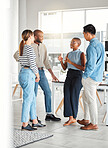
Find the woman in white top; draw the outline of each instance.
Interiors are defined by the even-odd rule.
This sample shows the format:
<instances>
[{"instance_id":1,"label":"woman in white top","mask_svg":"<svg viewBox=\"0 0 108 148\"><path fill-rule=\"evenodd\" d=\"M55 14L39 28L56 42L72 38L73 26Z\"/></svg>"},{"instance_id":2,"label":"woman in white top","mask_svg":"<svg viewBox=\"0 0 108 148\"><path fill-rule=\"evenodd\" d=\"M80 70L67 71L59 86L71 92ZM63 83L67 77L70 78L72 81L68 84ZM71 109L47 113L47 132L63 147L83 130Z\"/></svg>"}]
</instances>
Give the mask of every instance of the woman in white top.
<instances>
[{"instance_id":1,"label":"woman in white top","mask_svg":"<svg viewBox=\"0 0 108 148\"><path fill-rule=\"evenodd\" d=\"M27 130L31 131L37 129L34 125L38 123L36 113L36 102L34 89L35 87L35 81L38 82L39 82L40 78L39 77L38 68L37 68L35 60L36 58L33 47L31 45L34 41L34 36L32 31L30 30L24 30L22 33L22 40L19 46L19 61L22 67L19 73L19 82L23 90L23 97L22 114L21 120L22 124L22 130ZM28 123L29 120L29 114L30 116L30 117L33 121L33 123L31 127Z\"/></svg>"}]
</instances>

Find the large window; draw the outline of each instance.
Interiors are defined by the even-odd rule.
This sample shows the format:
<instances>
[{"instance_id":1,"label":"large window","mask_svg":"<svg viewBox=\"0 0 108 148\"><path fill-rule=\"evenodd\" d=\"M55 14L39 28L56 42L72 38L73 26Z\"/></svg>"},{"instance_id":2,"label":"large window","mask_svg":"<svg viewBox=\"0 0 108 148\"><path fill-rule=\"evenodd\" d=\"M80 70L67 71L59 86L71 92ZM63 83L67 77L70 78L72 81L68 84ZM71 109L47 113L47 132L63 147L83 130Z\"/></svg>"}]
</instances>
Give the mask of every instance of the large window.
<instances>
[{"instance_id":1,"label":"large window","mask_svg":"<svg viewBox=\"0 0 108 148\"><path fill-rule=\"evenodd\" d=\"M98 38L104 45L104 43L107 38L107 34L108 30L107 31L108 19L108 9L98 9L96 10L87 10L86 13L86 22L87 24L91 23L94 24L94 25L96 28L98 34Z\"/></svg>"},{"instance_id":2,"label":"large window","mask_svg":"<svg viewBox=\"0 0 108 148\"><path fill-rule=\"evenodd\" d=\"M53 60L58 58L57 57L61 52L64 56L71 50L70 47L70 42L73 37L78 37L81 39L81 43L82 42L80 47L81 51L82 51L86 52L86 48L89 43L90 42L85 41L84 37L83 36L83 26L87 24L92 24L96 27L97 33L96 35L99 40L103 43L104 46L105 42L105 41L108 37L108 8L101 9L97 8L99 9L89 9L73 10L59 11L43 12L39 12L39 27L44 33L44 42L47 48L50 59L53 61L52 65L56 65L60 62L57 63L57 60Z\"/></svg>"},{"instance_id":3,"label":"large window","mask_svg":"<svg viewBox=\"0 0 108 148\"><path fill-rule=\"evenodd\" d=\"M63 43L62 52L64 53L70 51L70 42L73 37L79 37L82 41L82 43L80 47L81 50L84 50L84 40L82 32L84 24L84 11L66 11L68 12L63 12Z\"/></svg>"}]
</instances>

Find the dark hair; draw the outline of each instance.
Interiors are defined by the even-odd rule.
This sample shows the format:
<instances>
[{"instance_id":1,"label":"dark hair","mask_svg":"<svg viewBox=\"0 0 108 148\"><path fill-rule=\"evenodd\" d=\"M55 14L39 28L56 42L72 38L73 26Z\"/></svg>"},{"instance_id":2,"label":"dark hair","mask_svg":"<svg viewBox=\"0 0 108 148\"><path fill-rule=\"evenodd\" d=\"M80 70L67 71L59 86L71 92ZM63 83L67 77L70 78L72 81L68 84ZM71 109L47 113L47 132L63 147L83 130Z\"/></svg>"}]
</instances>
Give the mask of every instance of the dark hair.
<instances>
[{"instance_id":1,"label":"dark hair","mask_svg":"<svg viewBox=\"0 0 108 148\"><path fill-rule=\"evenodd\" d=\"M31 34L32 36L33 34L34 33L30 30L24 30L22 33L22 39L24 39L20 42L19 49L19 55L22 56L23 52L23 48L25 44L24 41L27 41Z\"/></svg>"},{"instance_id":2,"label":"dark hair","mask_svg":"<svg viewBox=\"0 0 108 148\"><path fill-rule=\"evenodd\" d=\"M72 38L76 40L77 40L77 41L80 47L81 44L81 42L80 38L76 37Z\"/></svg>"},{"instance_id":3,"label":"dark hair","mask_svg":"<svg viewBox=\"0 0 108 148\"><path fill-rule=\"evenodd\" d=\"M83 32L87 33L88 32L91 34L95 35L96 34L96 30L94 26L91 24L89 24L83 27Z\"/></svg>"},{"instance_id":4,"label":"dark hair","mask_svg":"<svg viewBox=\"0 0 108 148\"><path fill-rule=\"evenodd\" d=\"M38 36L38 33L44 33L42 31L37 29L38 30L34 30L34 36Z\"/></svg>"}]
</instances>

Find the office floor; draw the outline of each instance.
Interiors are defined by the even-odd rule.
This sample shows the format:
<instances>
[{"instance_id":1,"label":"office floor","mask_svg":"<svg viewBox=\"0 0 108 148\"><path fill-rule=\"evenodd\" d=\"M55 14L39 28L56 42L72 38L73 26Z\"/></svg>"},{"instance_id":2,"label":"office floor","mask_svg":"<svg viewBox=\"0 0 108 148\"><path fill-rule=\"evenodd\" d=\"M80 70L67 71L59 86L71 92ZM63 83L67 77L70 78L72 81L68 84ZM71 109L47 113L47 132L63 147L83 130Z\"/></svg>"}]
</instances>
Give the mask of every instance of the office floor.
<instances>
[{"instance_id":1,"label":"office floor","mask_svg":"<svg viewBox=\"0 0 108 148\"><path fill-rule=\"evenodd\" d=\"M88 131L80 130L80 125L76 123L72 125L65 127L63 127L64 122L67 121L68 118L64 118L63 115L63 109L58 111L58 115L61 119L61 121L59 122L45 121L45 112L44 101L44 97L43 93L41 89L40 88L38 92L37 103L37 113L42 122L46 124L46 127L42 128L38 128L38 131L52 133L54 136L50 138L36 142L32 144L26 145L28 146L23 146L23 148L37 148L35 147L44 148L85 148L83 147L92 148L108 148L108 126L105 125L105 121L103 124L102 121L103 117L105 113L106 106L104 103L104 98L103 91L98 91L100 97L103 104L102 106L100 105L98 99L97 101L98 105L99 119L99 129L96 131ZM20 123L21 117L21 113L22 101L14 101L12 102L13 106L13 127L20 129L21 127L21 121ZM57 88L55 96L55 106L57 107L62 97L61 90L58 88ZM80 106L79 104L78 120L83 118L83 112ZM19 89L17 89L17 90L14 97L13 96L13 100L19 99Z\"/></svg>"}]
</instances>

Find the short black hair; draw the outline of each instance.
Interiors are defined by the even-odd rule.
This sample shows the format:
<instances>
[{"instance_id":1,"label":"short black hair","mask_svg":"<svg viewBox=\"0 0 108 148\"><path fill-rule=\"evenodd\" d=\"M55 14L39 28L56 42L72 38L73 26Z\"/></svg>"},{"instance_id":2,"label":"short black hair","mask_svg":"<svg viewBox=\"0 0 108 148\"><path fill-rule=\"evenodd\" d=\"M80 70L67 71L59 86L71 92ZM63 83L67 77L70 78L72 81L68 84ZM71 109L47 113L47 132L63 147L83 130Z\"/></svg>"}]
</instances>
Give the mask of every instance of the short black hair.
<instances>
[{"instance_id":1,"label":"short black hair","mask_svg":"<svg viewBox=\"0 0 108 148\"><path fill-rule=\"evenodd\" d=\"M81 44L81 42L80 38L76 37L73 38L75 41L76 39L80 47Z\"/></svg>"},{"instance_id":2,"label":"short black hair","mask_svg":"<svg viewBox=\"0 0 108 148\"><path fill-rule=\"evenodd\" d=\"M91 34L95 35L96 33L96 28L91 24L89 24L83 27L83 32L87 33L88 32Z\"/></svg>"},{"instance_id":3,"label":"short black hair","mask_svg":"<svg viewBox=\"0 0 108 148\"><path fill-rule=\"evenodd\" d=\"M41 30L37 29L35 30L34 31L34 36L38 36L38 33L43 33Z\"/></svg>"}]
</instances>

